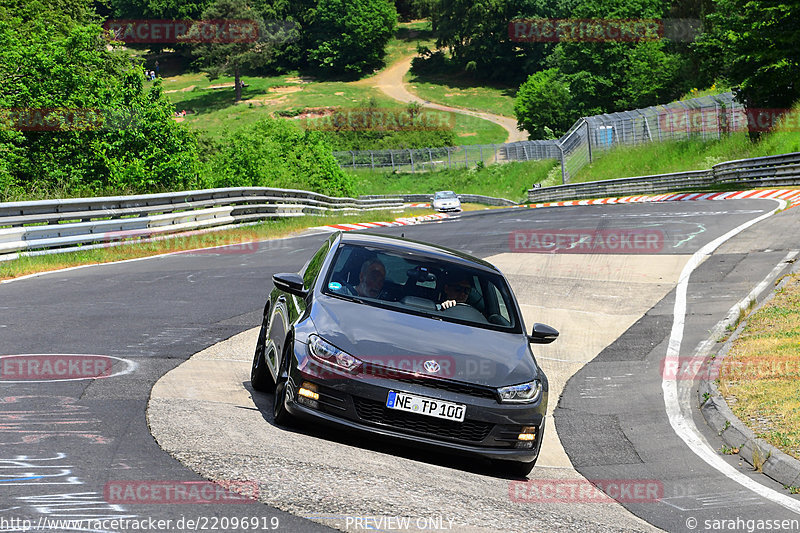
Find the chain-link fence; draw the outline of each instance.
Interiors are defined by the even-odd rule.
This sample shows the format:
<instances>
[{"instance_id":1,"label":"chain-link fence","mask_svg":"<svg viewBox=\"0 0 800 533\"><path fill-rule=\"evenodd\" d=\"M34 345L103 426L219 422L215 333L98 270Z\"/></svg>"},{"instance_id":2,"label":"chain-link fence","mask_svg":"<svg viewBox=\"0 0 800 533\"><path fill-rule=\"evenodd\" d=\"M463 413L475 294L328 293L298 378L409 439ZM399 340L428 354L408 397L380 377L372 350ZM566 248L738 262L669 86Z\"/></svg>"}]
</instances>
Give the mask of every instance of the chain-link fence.
<instances>
[{"instance_id":1,"label":"chain-link fence","mask_svg":"<svg viewBox=\"0 0 800 533\"><path fill-rule=\"evenodd\" d=\"M385 169L412 171L423 171L441 168L466 168L500 162L556 159L560 161L563 183L568 183L573 175L593 160L595 154L619 146L692 138L717 139L728 132L740 130L748 122L743 106L735 101L731 92L681 101L666 105L580 118L561 139L525 141L504 144L392 150L366 150L333 152L342 168L360 169Z\"/></svg>"},{"instance_id":2,"label":"chain-link fence","mask_svg":"<svg viewBox=\"0 0 800 533\"><path fill-rule=\"evenodd\" d=\"M422 171L446 168L471 168L481 163L485 165L497 162L551 159L559 159L559 152L554 141L524 141L515 143L484 145L471 145L451 147L409 149L342 151L333 153L341 167L352 169L377 169L388 168L405 171Z\"/></svg>"},{"instance_id":3,"label":"chain-link fence","mask_svg":"<svg viewBox=\"0 0 800 533\"><path fill-rule=\"evenodd\" d=\"M671 140L684 140L690 138L717 139L729 132L741 130L748 123L744 107L735 101L731 92L680 101L666 105L588 117L578 120L567 133L558 140L558 145L563 153L561 157L562 181L566 183L582 168L593 160L597 153L622 145L633 145Z\"/></svg>"}]
</instances>

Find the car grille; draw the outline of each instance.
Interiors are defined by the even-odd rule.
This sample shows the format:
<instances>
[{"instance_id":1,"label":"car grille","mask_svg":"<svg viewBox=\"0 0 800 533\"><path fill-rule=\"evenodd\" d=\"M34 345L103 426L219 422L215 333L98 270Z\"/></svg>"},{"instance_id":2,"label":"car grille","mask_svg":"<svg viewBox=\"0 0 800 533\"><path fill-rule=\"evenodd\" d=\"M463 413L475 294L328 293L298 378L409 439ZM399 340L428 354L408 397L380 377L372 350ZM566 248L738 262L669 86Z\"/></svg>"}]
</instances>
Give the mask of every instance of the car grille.
<instances>
[{"instance_id":1,"label":"car grille","mask_svg":"<svg viewBox=\"0 0 800 533\"><path fill-rule=\"evenodd\" d=\"M472 385L439 379L412 377L399 375L390 377L392 380L441 390L494 400L497 401L497 395L494 389L478 387Z\"/></svg>"},{"instance_id":2,"label":"car grille","mask_svg":"<svg viewBox=\"0 0 800 533\"><path fill-rule=\"evenodd\" d=\"M358 416L363 420L371 423L384 425L410 432L432 435L443 438L477 442L483 441L489 434L495 425L487 423L467 420L460 423L386 408L381 402L369 400L363 398L353 397Z\"/></svg>"}]
</instances>

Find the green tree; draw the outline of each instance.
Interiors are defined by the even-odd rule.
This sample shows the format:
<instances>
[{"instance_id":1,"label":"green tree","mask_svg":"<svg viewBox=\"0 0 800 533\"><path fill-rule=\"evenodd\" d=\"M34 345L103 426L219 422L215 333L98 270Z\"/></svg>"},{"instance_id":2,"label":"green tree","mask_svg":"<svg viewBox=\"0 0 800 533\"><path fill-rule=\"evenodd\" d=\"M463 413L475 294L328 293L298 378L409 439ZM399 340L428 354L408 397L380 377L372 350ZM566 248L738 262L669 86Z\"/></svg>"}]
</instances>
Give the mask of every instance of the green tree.
<instances>
[{"instance_id":1,"label":"green tree","mask_svg":"<svg viewBox=\"0 0 800 533\"><path fill-rule=\"evenodd\" d=\"M674 99L687 90L687 81L682 76L686 70L686 57L673 49L673 43L652 34L649 38L638 41L613 40L597 42L559 42L548 60L549 65L559 70L571 88L573 118L599 113L612 112L653 105ZM564 0L559 7L559 16L580 19L661 19L668 11L669 5L661 0L641 0L634 2L627 0Z\"/></svg>"},{"instance_id":2,"label":"green tree","mask_svg":"<svg viewBox=\"0 0 800 533\"><path fill-rule=\"evenodd\" d=\"M308 53L310 65L320 70L339 75L358 76L380 65L385 54L385 48L394 33L397 22L397 13L393 2L389 0L319 0L313 25L310 30L311 48Z\"/></svg>"},{"instance_id":3,"label":"green tree","mask_svg":"<svg viewBox=\"0 0 800 533\"><path fill-rule=\"evenodd\" d=\"M570 126L574 119L570 117L569 112L571 96L568 84L561 78L557 69L547 69L531 75L519 88L515 101L514 108L518 124L518 129L527 131L531 139L543 139L548 135L547 128L559 135L564 133Z\"/></svg>"},{"instance_id":4,"label":"green tree","mask_svg":"<svg viewBox=\"0 0 800 533\"><path fill-rule=\"evenodd\" d=\"M213 0L108 0L114 17L124 19L170 19L174 20L189 19L198 19L206 8L211 4Z\"/></svg>"},{"instance_id":5,"label":"green tree","mask_svg":"<svg viewBox=\"0 0 800 533\"><path fill-rule=\"evenodd\" d=\"M711 27L700 43L706 50L722 58L719 65L725 78L736 87L737 99L752 111L765 108L788 109L800 98L800 22L800 1L781 2L760 0L715 0L716 11L708 17ZM758 128L751 128L750 137L757 140L761 133Z\"/></svg>"},{"instance_id":6,"label":"green tree","mask_svg":"<svg viewBox=\"0 0 800 533\"><path fill-rule=\"evenodd\" d=\"M224 74L234 76L235 101L241 101L241 73L244 68L258 69L269 64L274 50L272 42L265 38L267 31L261 16L243 0L217 0L202 12L202 20L245 20L254 21L258 27L258 35L252 37L231 39L226 42L201 42L194 45L194 52L198 59L198 63L204 67L212 80Z\"/></svg>"},{"instance_id":7,"label":"green tree","mask_svg":"<svg viewBox=\"0 0 800 533\"><path fill-rule=\"evenodd\" d=\"M455 67L462 71L470 69L477 78L512 82L516 85L525 79L526 74L541 69L543 59L553 45L545 43L520 43L511 40L508 30L509 22L516 19L550 17L554 15L553 3L545 0L442 0L435 3L432 9L432 23L437 47L449 49Z\"/></svg>"},{"instance_id":8,"label":"green tree","mask_svg":"<svg viewBox=\"0 0 800 533\"><path fill-rule=\"evenodd\" d=\"M104 30L96 25L75 25L61 32L55 29L47 11L37 18L24 21L18 18L0 22L0 109L10 110L0 125L0 182L7 188L3 192L7 197L15 186L28 193L87 194L106 189L149 190L153 188L174 188L193 184L196 177L196 143L193 136L172 119L173 110L158 86L145 92L142 68L131 61L129 54L106 41ZM62 122L53 120L47 127L29 128L18 116L74 117ZM87 116L90 120L76 121L75 116Z\"/></svg>"}]
</instances>

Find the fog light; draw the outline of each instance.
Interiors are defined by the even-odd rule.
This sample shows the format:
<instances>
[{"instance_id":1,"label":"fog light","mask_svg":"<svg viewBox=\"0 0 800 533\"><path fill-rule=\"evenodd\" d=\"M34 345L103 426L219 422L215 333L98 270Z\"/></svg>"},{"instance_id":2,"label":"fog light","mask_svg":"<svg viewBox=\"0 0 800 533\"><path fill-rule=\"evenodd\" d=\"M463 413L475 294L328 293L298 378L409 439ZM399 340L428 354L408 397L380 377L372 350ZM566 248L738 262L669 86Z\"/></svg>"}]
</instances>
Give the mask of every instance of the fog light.
<instances>
[{"instance_id":1,"label":"fog light","mask_svg":"<svg viewBox=\"0 0 800 533\"><path fill-rule=\"evenodd\" d=\"M524 426L521 433L517 436L519 441L536 441L536 434L537 430L536 426Z\"/></svg>"},{"instance_id":2,"label":"fog light","mask_svg":"<svg viewBox=\"0 0 800 533\"><path fill-rule=\"evenodd\" d=\"M298 391L298 396L304 397L315 401L319 399L319 394L316 392L318 389L316 385L312 383L307 382L303 382L303 383Z\"/></svg>"}]
</instances>

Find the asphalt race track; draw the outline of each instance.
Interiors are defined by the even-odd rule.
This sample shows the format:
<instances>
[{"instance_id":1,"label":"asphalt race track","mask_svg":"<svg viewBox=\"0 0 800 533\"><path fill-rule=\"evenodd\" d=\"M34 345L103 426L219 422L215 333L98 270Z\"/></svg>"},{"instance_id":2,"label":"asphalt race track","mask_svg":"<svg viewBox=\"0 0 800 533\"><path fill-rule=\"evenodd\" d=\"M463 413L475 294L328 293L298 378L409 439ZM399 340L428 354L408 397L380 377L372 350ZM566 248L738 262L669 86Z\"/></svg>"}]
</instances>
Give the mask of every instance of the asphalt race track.
<instances>
[{"instance_id":1,"label":"asphalt race track","mask_svg":"<svg viewBox=\"0 0 800 533\"><path fill-rule=\"evenodd\" d=\"M662 378L663 361L675 334L675 307L686 296L686 321L681 331L680 356L690 356L718 321L762 280L788 272L787 254L800 248L800 209L778 213L719 244L680 288L680 276L696 252L732 230L777 208L773 200L739 200L500 210L466 214L440 223L373 230L441 244L492 260L509 276L529 327L535 319L562 330L562 339L534 350L561 398L551 390L546 448L530 479L542 486L569 486L583 479L627 481L656 491L618 503L590 499L548 499L529 491L524 481L498 477L488 464L418 451L316 428L281 429L271 424L271 397L251 391L247 377L256 328L274 272L297 271L327 234L319 233L247 247L224 248L58 272L0 284L0 354L95 355L113 357L114 370L102 378L65 381L0 378L2 410L0 428L0 530L117 531L271 530L294 531L350 530L549 531L595 530L748 531L747 520L800 520L800 499L732 457L717 454L735 472L723 471L673 429L667 408L691 421L712 453L722 443L699 416L692 382L674 384L676 404ZM567 231L597 231L606 236L634 230L659 237L635 249L551 254L531 253L533 237ZM260 502L214 499L212 503L188 503L169 491L127 501L114 496L114 488L164 485L215 478L253 488ZM53 520L84 520L55 528ZM754 491L741 476L763 488Z\"/></svg>"}]
</instances>

